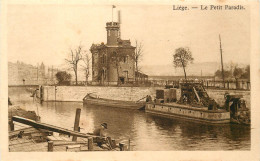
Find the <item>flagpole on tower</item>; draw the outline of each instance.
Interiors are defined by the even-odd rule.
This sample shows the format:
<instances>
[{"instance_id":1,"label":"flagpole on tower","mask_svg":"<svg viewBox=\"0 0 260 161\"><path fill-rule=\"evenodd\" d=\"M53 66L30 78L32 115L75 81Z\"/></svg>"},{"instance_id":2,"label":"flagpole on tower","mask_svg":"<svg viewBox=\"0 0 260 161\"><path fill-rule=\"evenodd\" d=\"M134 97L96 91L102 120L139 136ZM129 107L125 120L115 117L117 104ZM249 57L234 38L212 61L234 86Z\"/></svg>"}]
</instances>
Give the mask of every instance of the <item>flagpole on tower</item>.
<instances>
[{"instance_id":1,"label":"flagpole on tower","mask_svg":"<svg viewBox=\"0 0 260 161\"><path fill-rule=\"evenodd\" d=\"M113 22L113 9L117 7L114 5L112 5L112 24Z\"/></svg>"}]
</instances>

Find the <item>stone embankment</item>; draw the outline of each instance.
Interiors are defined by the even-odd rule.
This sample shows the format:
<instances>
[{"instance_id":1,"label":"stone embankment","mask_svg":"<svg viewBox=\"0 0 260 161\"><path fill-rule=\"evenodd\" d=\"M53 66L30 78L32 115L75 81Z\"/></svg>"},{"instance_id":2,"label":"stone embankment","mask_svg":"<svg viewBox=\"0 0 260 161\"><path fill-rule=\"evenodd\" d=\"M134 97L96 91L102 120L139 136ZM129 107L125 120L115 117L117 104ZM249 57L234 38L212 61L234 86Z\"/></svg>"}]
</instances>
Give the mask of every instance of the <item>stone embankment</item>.
<instances>
[{"instance_id":1,"label":"stone embankment","mask_svg":"<svg viewBox=\"0 0 260 161\"><path fill-rule=\"evenodd\" d=\"M156 90L159 89L163 89L163 87L120 87L98 86L47 86L43 86L42 91L42 97L43 101L69 101L82 102L84 97L87 95L85 94L92 93L97 95L100 97L110 99L123 100L136 101L146 96L147 95L151 95L153 99L154 97L155 99ZM224 105L224 95L227 91L231 94L239 94L243 95L247 103L247 106L250 107L250 91L230 90L219 90L209 89L207 91L210 97L216 100L220 105ZM177 93L177 98L181 97L180 96L180 91L178 88Z\"/></svg>"}]
</instances>

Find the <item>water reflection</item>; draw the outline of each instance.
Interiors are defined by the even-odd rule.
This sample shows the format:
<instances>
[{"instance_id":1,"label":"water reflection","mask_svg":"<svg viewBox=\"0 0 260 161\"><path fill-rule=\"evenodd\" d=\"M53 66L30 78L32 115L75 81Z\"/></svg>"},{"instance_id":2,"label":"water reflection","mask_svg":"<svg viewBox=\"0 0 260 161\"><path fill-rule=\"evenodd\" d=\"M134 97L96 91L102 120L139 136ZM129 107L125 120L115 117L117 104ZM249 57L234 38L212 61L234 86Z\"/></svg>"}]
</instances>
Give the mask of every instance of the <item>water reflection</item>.
<instances>
[{"instance_id":1,"label":"water reflection","mask_svg":"<svg viewBox=\"0 0 260 161\"><path fill-rule=\"evenodd\" d=\"M131 146L132 150L250 150L250 127L231 124L219 125L211 125L178 119L170 119L152 115L141 111L135 111L131 110L105 107L91 106L83 106L83 104L79 102L44 102L43 104L35 103L29 95L30 93L23 91L10 90L9 95L14 103L22 105L28 110L38 110L43 122L59 126L70 129L72 129L75 117L76 108L81 108L81 113L80 122L81 132L91 132L102 123L107 122L108 126L107 134L118 141L128 143L129 138L131 141Z\"/></svg>"},{"instance_id":2,"label":"water reflection","mask_svg":"<svg viewBox=\"0 0 260 161\"><path fill-rule=\"evenodd\" d=\"M179 133L181 139L176 148L182 150L224 150L241 149L245 150L246 149L250 150L250 127L233 124L212 125L194 122L182 120L183 119L174 119L162 118L158 116L151 115L147 115L147 122L151 124L154 123L156 127L163 129L160 131L165 131L171 139L167 140L173 144L178 144L173 138Z\"/></svg>"}]
</instances>

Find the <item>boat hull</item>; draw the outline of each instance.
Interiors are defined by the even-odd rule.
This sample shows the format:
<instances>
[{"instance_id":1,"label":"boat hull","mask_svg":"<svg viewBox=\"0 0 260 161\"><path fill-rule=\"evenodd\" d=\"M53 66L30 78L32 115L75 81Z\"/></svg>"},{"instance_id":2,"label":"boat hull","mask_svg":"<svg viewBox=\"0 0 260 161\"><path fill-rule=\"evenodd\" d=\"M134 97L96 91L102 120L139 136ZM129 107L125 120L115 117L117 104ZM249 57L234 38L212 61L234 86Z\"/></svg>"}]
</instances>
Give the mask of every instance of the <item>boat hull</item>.
<instances>
[{"instance_id":1,"label":"boat hull","mask_svg":"<svg viewBox=\"0 0 260 161\"><path fill-rule=\"evenodd\" d=\"M107 107L121 108L125 109L140 110L144 109L145 107L145 102L138 102L138 103L130 101L113 100L98 98L87 98L83 100L83 104L88 105L100 106Z\"/></svg>"},{"instance_id":2,"label":"boat hull","mask_svg":"<svg viewBox=\"0 0 260 161\"><path fill-rule=\"evenodd\" d=\"M202 109L194 107L182 105L180 105L176 103L167 104L163 104L147 103L146 106L145 111L152 114L159 115L167 117L182 118L197 121L210 123L215 124L230 123L230 113L226 111L222 110L213 111L213 110Z\"/></svg>"}]
</instances>

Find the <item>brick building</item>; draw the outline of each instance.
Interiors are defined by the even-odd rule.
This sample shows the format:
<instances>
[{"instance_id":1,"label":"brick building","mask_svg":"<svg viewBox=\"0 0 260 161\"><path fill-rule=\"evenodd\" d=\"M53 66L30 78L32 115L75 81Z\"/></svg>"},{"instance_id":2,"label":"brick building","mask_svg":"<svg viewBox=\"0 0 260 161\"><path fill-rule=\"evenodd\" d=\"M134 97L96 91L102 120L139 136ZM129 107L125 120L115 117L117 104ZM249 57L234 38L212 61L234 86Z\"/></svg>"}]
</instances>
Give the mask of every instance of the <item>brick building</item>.
<instances>
[{"instance_id":1,"label":"brick building","mask_svg":"<svg viewBox=\"0 0 260 161\"><path fill-rule=\"evenodd\" d=\"M124 84L133 83L135 80L135 61L134 57L135 53L135 47L132 46L130 40L122 40L120 36L120 23L116 22L106 22L107 38L107 43L95 44L91 46L90 50L92 54L92 82L97 84L108 85Z\"/></svg>"}]
</instances>

